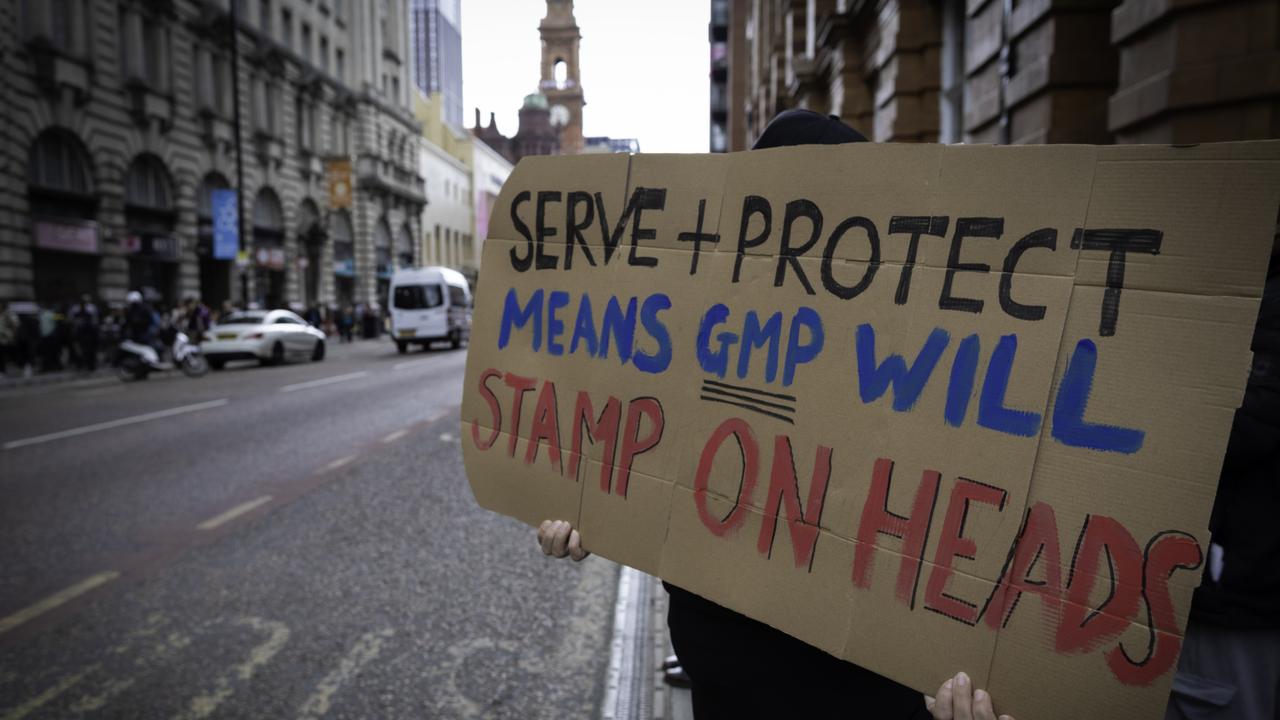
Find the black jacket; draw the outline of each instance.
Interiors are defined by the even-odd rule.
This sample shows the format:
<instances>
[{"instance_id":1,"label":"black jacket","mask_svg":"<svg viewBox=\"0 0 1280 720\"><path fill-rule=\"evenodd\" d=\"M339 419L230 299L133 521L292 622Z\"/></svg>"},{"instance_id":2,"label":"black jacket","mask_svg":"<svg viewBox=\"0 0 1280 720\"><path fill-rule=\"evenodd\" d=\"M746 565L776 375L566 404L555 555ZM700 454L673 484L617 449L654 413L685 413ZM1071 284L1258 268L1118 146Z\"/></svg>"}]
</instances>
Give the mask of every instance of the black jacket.
<instances>
[{"instance_id":1,"label":"black jacket","mask_svg":"<svg viewBox=\"0 0 1280 720\"><path fill-rule=\"evenodd\" d=\"M1225 549L1221 578L1215 583L1206 567L1205 577L1193 600L1192 617L1198 621L1241 628L1280 628L1280 255L1273 255L1253 342L1254 364L1242 404L1235 416L1210 525L1213 542Z\"/></svg>"}]
</instances>

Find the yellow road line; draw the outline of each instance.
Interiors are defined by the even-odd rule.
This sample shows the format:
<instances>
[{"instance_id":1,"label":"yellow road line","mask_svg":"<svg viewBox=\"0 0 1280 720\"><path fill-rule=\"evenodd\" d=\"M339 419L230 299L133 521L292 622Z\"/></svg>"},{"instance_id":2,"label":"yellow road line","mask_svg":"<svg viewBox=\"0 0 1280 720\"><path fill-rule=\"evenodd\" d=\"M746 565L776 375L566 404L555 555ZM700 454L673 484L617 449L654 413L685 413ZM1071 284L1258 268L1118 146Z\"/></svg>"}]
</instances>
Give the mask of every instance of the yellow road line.
<instances>
[{"instance_id":1,"label":"yellow road line","mask_svg":"<svg viewBox=\"0 0 1280 720\"><path fill-rule=\"evenodd\" d=\"M79 673L69 676L36 697L6 713L0 720L21 720L63 694L82 680L93 671L97 670L99 666L95 665Z\"/></svg>"},{"instance_id":2,"label":"yellow road line","mask_svg":"<svg viewBox=\"0 0 1280 720\"><path fill-rule=\"evenodd\" d=\"M202 530L211 530L220 526L269 502L274 498L270 495L265 495L256 499L241 504L232 508L197 525L197 529Z\"/></svg>"},{"instance_id":3,"label":"yellow road line","mask_svg":"<svg viewBox=\"0 0 1280 720\"><path fill-rule=\"evenodd\" d=\"M3 634L80 596L100 586L117 579L121 574L117 571L106 571L94 575L43 599L15 613L0 619L0 634Z\"/></svg>"},{"instance_id":4,"label":"yellow road line","mask_svg":"<svg viewBox=\"0 0 1280 720\"><path fill-rule=\"evenodd\" d=\"M384 640L393 636L395 632L390 629L364 634L340 661L338 666L321 680L316 689L300 708L298 716L299 720L315 720L327 714L331 706L332 698L344 685L358 674L363 668L380 654Z\"/></svg>"}]
</instances>

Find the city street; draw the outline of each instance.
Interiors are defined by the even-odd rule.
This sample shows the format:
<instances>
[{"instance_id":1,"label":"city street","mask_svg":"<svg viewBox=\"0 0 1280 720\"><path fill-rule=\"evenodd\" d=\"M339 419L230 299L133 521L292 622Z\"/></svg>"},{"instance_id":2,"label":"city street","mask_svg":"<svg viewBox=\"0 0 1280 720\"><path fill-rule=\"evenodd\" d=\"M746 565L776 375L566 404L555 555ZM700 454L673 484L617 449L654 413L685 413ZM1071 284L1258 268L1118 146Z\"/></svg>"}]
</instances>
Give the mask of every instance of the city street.
<instances>
[{"instance_id":1,"label":"city street","mask_svg":"<svg viewBox=\"0 0 1280 720\"><path fill-rule=\"evenodd\" d=\"M277 367L233 366L197 379L172 374L129 385L111 378L0 391L0 719L75 717L198 718L597 717L604 693L618 572L615 564L593 557L581 564L548 560L536 548L532 530L477 507L466 482L457 435L465 351L438 350L398 355L389 340L331 346L326 361Z\"/></svg>"}]
</instances>

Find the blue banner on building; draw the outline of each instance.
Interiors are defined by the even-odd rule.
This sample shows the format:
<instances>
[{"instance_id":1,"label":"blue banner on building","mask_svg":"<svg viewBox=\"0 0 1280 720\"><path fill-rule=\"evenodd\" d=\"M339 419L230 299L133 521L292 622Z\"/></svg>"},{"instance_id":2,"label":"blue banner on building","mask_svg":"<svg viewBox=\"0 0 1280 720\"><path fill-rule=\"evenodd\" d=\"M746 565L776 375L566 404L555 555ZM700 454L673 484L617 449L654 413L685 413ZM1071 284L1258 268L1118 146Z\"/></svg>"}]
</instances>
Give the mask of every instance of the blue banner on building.
<instances>
[{"instance_id":1,"label":"blue banner on building","mask_svg":"<svg viewBox=\"0 0 1280 720\"><path fill-rule=\"evenodd\" d=\"M211 193L211 207L213 219L213 258L221 260L230 260L235 259L239 246L239 227L236 190L216 189Z\"/></svg>"}]
</instances>

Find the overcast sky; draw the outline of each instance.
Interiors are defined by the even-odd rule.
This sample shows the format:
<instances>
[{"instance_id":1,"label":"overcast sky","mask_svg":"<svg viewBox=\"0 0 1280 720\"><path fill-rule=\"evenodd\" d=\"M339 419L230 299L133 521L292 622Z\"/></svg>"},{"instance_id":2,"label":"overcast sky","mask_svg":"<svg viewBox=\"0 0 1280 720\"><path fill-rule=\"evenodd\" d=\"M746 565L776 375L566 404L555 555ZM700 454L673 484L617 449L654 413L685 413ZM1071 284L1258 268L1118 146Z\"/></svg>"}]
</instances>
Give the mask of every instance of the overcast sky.
<instances>
[{"instance_id":1,"label":"overcast sky","mask_svg":"<svg viewBox=\"0 0 1280 720\"><path fill-rule=\"evenodd\" d=\"M587 104L584 111L584 135L638 138L644 152L707 152L709 128L709 0L576 0L575 14L582 36L580 55L582 86ZM489 112L496 112L499 130L510 137L517 129L517 112L525 95L536 91L539 79L541 50L537 27L546 10L545 0L462 0L462 22L464 83L464 121L469 127L474 121L474 107L480 107L486 124Z\"/></svg>"}]
</instances>

